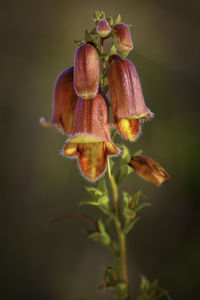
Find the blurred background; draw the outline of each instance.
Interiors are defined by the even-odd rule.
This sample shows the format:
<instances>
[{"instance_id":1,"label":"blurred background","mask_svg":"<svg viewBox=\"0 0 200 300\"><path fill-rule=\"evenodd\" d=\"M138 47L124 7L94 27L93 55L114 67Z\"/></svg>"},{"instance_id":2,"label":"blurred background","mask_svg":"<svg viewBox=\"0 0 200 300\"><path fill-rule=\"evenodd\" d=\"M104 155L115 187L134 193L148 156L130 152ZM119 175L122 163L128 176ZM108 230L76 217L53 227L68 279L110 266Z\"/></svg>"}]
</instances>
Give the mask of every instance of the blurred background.
<instances>
[{"instance_id":1,"label":"blurred background","mask_svg":"<svg viewBox=\"0 0 200 300\"><path fill-rule=\"evenodd\" d=\"M92 29L93 12L100 9L115 17L120 13L123 22L134 25L131 28L135 49L129 58L134 62L140 77L147 105L155 114L155 118L144 124L142 135L136 143L129 144L132 152L143 149L145 155L155 158L168 172L171 176L169 183L157 188L132 174L121 184L121 189L134 193L140 189L151 199L152 205L141 213L142 217L128 237L128 260L131 300L135 300L141 273L151 280L158 278L161 286L169 290L174 300L199 299L200 265L200 254L199 182L198 120L199 98L199 13L200 5L198 0L185 1L129 0L76 1L50 0L20 0L18 1L1 1L0 18L1 47L0 52L1 94L0 100L1 140L1 173L0 178L1 210L1 282L0 299L75 300L83 298L89 300L103 300L103 293L97 289L103 279L105 266L112 265L112 257L107 250L87 238L81 231L91 228L84 220L71 220L51 226L44 231L43 225L54 218L63 215L73 213L87 213L98 217L97 210L89 207L79 207L80 200L87 195L83 186L89 185L81 176L74 160L66 159L59 155L66 138L55 129L44 129L39 124L39 119L42 115L50 121L54 83L59 73L73 65L75 46L73 40L83 39L85 28Z\"/></svg>"}]
</instances>

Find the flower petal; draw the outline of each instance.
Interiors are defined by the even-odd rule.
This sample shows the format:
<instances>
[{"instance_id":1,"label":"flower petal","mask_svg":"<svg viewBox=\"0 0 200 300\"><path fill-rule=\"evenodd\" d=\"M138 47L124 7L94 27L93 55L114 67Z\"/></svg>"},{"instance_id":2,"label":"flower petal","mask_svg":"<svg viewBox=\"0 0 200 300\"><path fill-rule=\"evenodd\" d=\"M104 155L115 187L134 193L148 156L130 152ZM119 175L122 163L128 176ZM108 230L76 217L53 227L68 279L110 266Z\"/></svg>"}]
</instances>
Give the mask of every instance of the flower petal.
<instances>
[{"instance_id":1,"label":"flower petal","mask_svg":"<svg viewBox=\"0 0 200 300\"><path fill-rule=\"evenodd\" d=\"M127 139L131 141L135 141L139 135L140 131L140 124L138 119L121 119L117 121L117 128L120 134Z\"/></svg>"}]
</instances>

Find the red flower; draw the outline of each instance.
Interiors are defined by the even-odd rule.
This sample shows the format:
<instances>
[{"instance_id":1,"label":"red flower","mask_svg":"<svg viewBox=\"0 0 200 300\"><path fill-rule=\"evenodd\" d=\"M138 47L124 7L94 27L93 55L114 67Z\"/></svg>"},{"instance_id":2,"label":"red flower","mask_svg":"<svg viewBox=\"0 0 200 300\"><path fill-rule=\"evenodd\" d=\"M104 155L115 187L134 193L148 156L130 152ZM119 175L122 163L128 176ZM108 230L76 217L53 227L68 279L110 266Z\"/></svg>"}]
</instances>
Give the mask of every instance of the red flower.
<instances>
[{"instance_id":1,"label":"red flower","mask_svg":"<svg viewBox=\"0 0 200 300\"><path fill-rule=\"evenodd\" d=\"M53 109L52 118L51 122L46 122L44 118L40 118L40 123L45 127L49 127L55 124L57 124L58 127L64 131L69 134L71 133L74 116L74 113L78 98L74 90L73 83L73 67L71 68L66 70L62 73L59 76L56 81L55 88L54 87Z\"/></svg>"},{"instance_id":2,"label":"red flower","mask_svg":"<svg viewBox=\"0 0 200 300\"><path fill-rule=\"evenodd\" d=\"M120 152L112 142L110 136L108 113L108 108L107 99L103 92L99 91L96 97L90 100L79 98L76 108L75 115L71 137L67 141L67 143L64 149L64 154L77 157L80 169L83 174L87 179L91 181L95 181L105 173L107 162L107 155L116 155Z\"/></svg>"},{"instance_id":3,"label":"red flower","mask_svg":"<svg viewBox=\"0 0 200 300\"><path fill-rule=\"evenodd\" d=\"M130 140L133 141L137 138L140 132L140 125L139 120L148 118L152 116L151 112L146 106L144 100L141 86L139 78L136 70L134 66L130 60L124 59L117 55L110 56L111 63L109 68L108 75L110 91L112 107L113 119L113 124L117 123L117 128L121 135Z\"/></svg>"},{"instance_id":4,"label":"red flower","mask_svg":"<svg viewBox=\"0 0 200 300\"><path fill-rule=\"evenodd\" d=\"M74 87L77 95L85 99L90 99L96 96L97 92L98 92L99 82L99 57L95 47L88 43L85 43L77 48L75 56L74 65Z\"/></svg>"}]
</instances>

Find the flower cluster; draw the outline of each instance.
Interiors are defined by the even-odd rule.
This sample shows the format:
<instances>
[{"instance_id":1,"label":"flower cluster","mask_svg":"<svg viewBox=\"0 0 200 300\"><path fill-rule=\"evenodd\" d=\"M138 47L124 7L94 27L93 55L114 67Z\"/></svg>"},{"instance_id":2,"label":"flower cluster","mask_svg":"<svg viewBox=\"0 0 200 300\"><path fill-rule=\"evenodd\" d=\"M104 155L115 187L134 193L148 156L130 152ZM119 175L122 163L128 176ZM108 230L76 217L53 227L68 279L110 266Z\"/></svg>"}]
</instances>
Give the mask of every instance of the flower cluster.
<instances>
[{"instance_id":1,"label":"flower cluster","mask_svg":"<svg viewBox=\"0 0 200 300\"><path fill-rule=\"evenodd\" d=\"M80 169L83 175L90 181L95 181L104 174L106 169L108 156L118 155L120 151L114 144L111 139L110 132L110 126L115 126L120 134L125 138L131 141L135 141L140 132L140 120L152 117L151 111L146 107L139 78L136 70L132 62L124 57L127 53L133 49L133 44L129 27L125 24L121 22L113 24L104 18L99 18L95 20L96 26L94 33L97 37L96 42L87 39L77 47L73 67L63 72L57 79L54 91L53 108L53 113L51 122L47 122L42 118L40 122L43 126L48 127L55 124L64 132L69 135L64 148L64 154L68 156L77 158ZM98 49L98 44L110 37L114 38L115 47L116 51L105 58L105 54ZM112 111L112 125L109 124L109 101L105 93L104 85L100 84L102 76L108 80L108 86L110 90L110 96ZM99 65L100 59L107 63L107 74L100 74Z\"/></svg>"}]
</instances>

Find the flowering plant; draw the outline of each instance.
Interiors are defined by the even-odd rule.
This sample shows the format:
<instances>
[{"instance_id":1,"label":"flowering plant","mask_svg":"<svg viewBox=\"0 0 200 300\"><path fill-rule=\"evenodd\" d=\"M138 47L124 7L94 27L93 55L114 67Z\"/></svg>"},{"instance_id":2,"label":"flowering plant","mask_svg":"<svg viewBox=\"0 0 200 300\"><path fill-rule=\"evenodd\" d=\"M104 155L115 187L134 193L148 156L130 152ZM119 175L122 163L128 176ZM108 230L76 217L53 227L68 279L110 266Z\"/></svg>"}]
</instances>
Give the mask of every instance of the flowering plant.
<instances>
[{"instance_id":1,"label":"flowering plant","mask_svg":"<svg viewBox=\"0 0 200 300\"><path fill-rule=\"evenodd\" d=\"M54 91L52 122L46 122L43 117L40 121L43 126L49 127L55 124L63 132L69 136L63 149L63 154L69 157L76 158L82 175L92 183L98 181L97 187L85 187L89 194L87 199L81 201L81 205L94 205L108 218L114 222L117 234L117 239L112 233L109 223L104 222L102 218L97 221L89 215L77 214L64 216L54 220L50 224L71 217L83 217L92 223L94 230L88 234L91 239L110 249L116 259L114 266L106 268L102 287L106 293L106 288L111 287L115 289L119 300L125 300L130 299L128 288L128 278L126 248L126 236L134 226L138 219L138 211L150 204L147 197L142 192L136 192L131 195L126 192L119 193L119 184L123 179L134 171L143 179L158 186L169 179L167 172L152 158L141 156L141 152L137 152L132 155L129 150L123 143L115 144L114 140L117 132L124 138L133 143L140 134L142 122L146 119L150 118L154 115L145 104L140 81L136 70L132 62L126 58L133 48L133 44L129 26L121 22L120 14L114 22L112 17L106 18L104 12L99 11L94 14L95 27L89 32L85 30L85 41L74 41L77 45L74 61L74 66L64 71L57 79ZM150 283L143 275L138 295L137 300L149 299L154 300L164 297L170 299L168 293L160 288L157 281ZM104 52L104 42L109 39L114 39L109 53ZM116 173L114 166L116 160L113 156L120 156L120 165ZM112 113L112 123L109 122L109 109ZM111 188L112 193L111 197L107 188L108 182ZM109 179L103 177L106 171ZM107 96L110 91L110 102ZM111 205L110 197L113 201Z\"/></svg>"}]
</instances>

